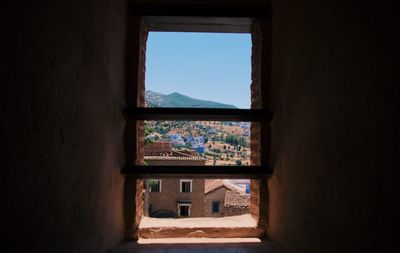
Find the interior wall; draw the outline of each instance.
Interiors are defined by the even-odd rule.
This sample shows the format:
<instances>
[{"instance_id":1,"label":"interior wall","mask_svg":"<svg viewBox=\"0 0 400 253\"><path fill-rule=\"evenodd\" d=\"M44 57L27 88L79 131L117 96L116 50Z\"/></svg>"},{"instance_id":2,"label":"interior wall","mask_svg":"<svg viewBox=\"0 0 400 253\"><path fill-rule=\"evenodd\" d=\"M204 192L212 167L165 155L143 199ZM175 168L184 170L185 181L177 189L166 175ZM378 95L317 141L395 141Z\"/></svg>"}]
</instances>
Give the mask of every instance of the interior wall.
<instances>
[{"instance_id":1,"label":"interior wall","mask_svg":"<svg viewBox=\"0 0 400 253\"><path fill-rule=\"evenodd\" d=\"M124 227L123 214L123 189L124 179L119 171L124 162L122 139L124 127L121 111L124 105L125 65L126 4L124 0L108 1L81 0L77 1L12 1L2 4L1 16L2 36L0 50L2 65L0 69L0 98L1 118L0 131L2 147L1 155L2 201L2 242L8 242L11 252L104 252L113 247L123 238Z\"/></svg>"},{"instance_id":2,"label":"interior wall","mask_svg":"<svg viewBox=\"0 0 400 253\"><path fill-rule=\"evenodd\" d=\"M274 174L269 181L270 201L269 236L294 252L391 252L395 247L396 241L393 223L399 219L394 216L400 210L394 207L397 197L395 172L399 167L398 157L399 151L398 111L399 105L399 79L395 75L395 62L398 58L398 42L393 32L399 29L394 6L390 2L346 1L311 1L272 0L273 20L273 44L271 105L274 113L272 124L272 151L271 158Z\"/></svg>"},{"instance_id":3,"label":"interior wall","mask_svg":"<svg viewBox=\"0 0 400 253\"><path fill-rule=\"evenodd\" d=\"M394 60L398 58L397 41L394 37L398 29L393 7L389 1L371 4L366 1L314 1L272 0L273 22L273 53L271 103L273 109L271 160L275 173L269 181L270 198L269 236L295 252L336 252L340 251L371 252L388 252L396 241L392 227L396 220L395 170L399 167L396 157L399 152L397 115L399 88L393 84L400 83L394 77ZM43 1L21 1L2 4L1 15L2 36L0 47L2 66L0 70L0 131L2 143L1 159L2 217L2 240L10 244L12 251L73 252L103 252L117 244L123 236L123 189L124 179L120 174L120 166L124 163L122 138L124 125L121 115L124 99L126 8L124 0ZM263 1L245 1L249 5ZM161 0L148 0L154 3L165 2Z\"/></svg>"}]
</instances>

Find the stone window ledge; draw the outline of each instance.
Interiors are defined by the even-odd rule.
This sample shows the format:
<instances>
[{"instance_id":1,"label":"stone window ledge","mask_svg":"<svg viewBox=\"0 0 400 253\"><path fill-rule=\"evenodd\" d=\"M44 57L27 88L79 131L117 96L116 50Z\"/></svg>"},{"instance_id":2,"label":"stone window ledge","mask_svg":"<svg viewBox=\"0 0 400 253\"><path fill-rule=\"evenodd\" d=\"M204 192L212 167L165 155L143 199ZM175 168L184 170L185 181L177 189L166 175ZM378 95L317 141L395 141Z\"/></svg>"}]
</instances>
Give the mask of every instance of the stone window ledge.
<instances>
[{"instance_id":1,"label":"stone window ledge","mask_svg":"<svg viewBox=\"0 0 400 253\"><path fill-rule=\"evenodd\" d=\"M228 238L239 237L258 237L262 235L264 231L257 227L257 220L249 214L244 215L223 217L182 218L170 219L143 217L140 222L139 227L139 238L157 238L196 237L206 237L213 238L224 237Z\"/></svg>"},{"instance_id":2,"label":"stone window ledge","mask_svg":"<svg viewBox=\"0 0 400 253\"><path fill-rule=\"evenodd\" d=\"M189 218L173 218L169 219L163 218L159 218L143 217L140 222L139 229L144 228L158 228L165 227L184 228L188 228L221 227L229 228L240 227L247 227L252 228L257 227L257 220L249 214L234 216L220 217L211 217Z\"/></svg>"}]
</instances>

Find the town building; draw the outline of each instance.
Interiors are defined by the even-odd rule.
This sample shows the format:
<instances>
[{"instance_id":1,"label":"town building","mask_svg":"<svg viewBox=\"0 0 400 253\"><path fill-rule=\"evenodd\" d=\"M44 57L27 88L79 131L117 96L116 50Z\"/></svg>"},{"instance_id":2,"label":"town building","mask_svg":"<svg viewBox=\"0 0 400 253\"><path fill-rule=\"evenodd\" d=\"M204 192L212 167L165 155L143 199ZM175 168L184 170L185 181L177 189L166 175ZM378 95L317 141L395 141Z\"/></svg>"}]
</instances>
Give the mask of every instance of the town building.
<instances>
[{"instance_id":1,"label":"town building","mask_svg":"<svg viewBox=\"0 0 400 253\"><path fill-rule=\"evenodd\" d=\"M250 179L231 179L230 181L235 184L245 188L246 189L246 193L249 194L250 192Z\"/></svg>"},{"instance_id":2,"label":"town building","mask_svg":"<svg viewBox=\"0 0 400 253\"><path fill-rule=\"evenodd\" d=\"M158 141L146 144L145 147L145 156L162 156L171 152L172 148L172 142L169 140L160 140Z\"/></svg>"},{"instance_id":3,"label":"town building","mask_svg":"<svg viewBox=\"0 0 400 253\"><path fill-rule=\"evenodd\" d=\"M237 215L248 213L250 195L246 193L246 187L229 180L211 179L173 178L157 178L146 181L146 189L144 195L145 202L144 209L144 213L152 217L166 218L185 217L217 217ZM205 166L205 158L189 156L184 156L145 156L146 165L181 166Z\"/></svg>"},{"instance_id":4,"label":"town building","mask_svg":"<svg viewBox=\"0 0 400 253\"><path fill-rule=\"evenodd\" d=\"M206 152L206 148L204 144L204 137L202 136L188 136L186 139L188 144L192 146L190 147L195 151L200 154L204 154Z\"/></svg>"},{"instance_id":5,"label":"town building","mask_svg":"<svg viewBox=\"0 0 400 253\"><path fill-rule=\"evenodd\" d=\"M213 179L171 178L157 178L146 181L146 189L144 195L145 202L144 209L145 214L155 217L216 217L238 215L248 213L249 209L249 200L250 196L247 190L251 180L239 180L235 181L231 180ZM161 151L162 156L157 156L145 155L145 161L147 165L166 166L205 166L206 159L202 157L194 156L186 151L170 149L168 145L164 146L164 142L156 143L149 146L147 154L153 154ZM163 146L166 150L160 150ZM155 147L157 151L150 149Z\"/></svg>"},{"instance_id":6,"label":"town building","mask_svg":"<svg viewBox=\"0 0 400 253\"><path fill-rule=\"evenodd\" d=\"M250 194L246 194L246 187L241 186L236 184L230 180L218 179L209 179L205 180L204 205L204 216L209 217L220 217L227 216L240 215L245 214L249 212Z\"/></svg>"},{"instance_id":7,"label":"town building","mask_svg":"<svg viewBox=\"0 0 400 253\"><path fill-rule=\"evenodd\" d=\"M170 178L166 179L157 179L147 180L146 189L144 195L145 203L144 208L146 209L143 211L151 216L156 216L161 213L165 217L202 217L204 208L204 179L178 178ZM201 157L185 156L178 157L166 156L145 156L145 162L149 165L158 165L169 166L173 165L180 166L205 166L206 159Z\"/></svg>"},{"instance_id":8,"label":"town building","mask_svg":"<svg viewBox=\"0 0 400 253\"><path fill-rule=\"evenodd\" d=\"M172 145L175 147L180 147L185 145L185 142L181 134L177 133L175 134L167 134L167 137L172 141Z\"/></svg>"}]
</instances>

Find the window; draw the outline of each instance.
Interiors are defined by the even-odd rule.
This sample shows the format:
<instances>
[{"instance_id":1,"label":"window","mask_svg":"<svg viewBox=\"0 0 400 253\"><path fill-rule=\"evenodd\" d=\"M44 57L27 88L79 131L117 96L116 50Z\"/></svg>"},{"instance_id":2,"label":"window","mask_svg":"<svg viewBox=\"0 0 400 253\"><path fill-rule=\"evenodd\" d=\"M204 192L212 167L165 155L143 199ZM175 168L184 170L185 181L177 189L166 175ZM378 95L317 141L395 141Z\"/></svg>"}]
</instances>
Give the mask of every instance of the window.
<instances>
[{"instance_id":1,"label":"window","mask_svg":"<svg viewBox=\"0 0 400 253\"><path fill-rule=\"evenodd\" d=\"M151 179L153 180L148 180L149 188L149 192L161 192L161 180L157 180Z\"/></svg>"},{"instance_id":2,"label":"window","mask_svg":"<svg viewBox=\"0 0 400 253\"><path fill-rule=\"evenodd\" d=\"M266 107L266 102L259 97L267 98L266 91L261 84L269 79L268 66L268 61L261 61L268 50L263 50L261 55L260 45L253 45L253 54L256 49L258 59L254 60L252 55L252 67L263 62L264 66L257 66L251 73L251 95L251 109L198 108L174 108L146 107L145 102L144 82L146 50L140 50L139 65L140 71L136 74L138 89L134 94L135 101L130 103L135 105L124 109L126 118L137 122L137 133L131 133L139 138L144 136L144 121L216 121L239 122L251 122L251 139L257 138L256 143L264 142L266 148L262 149L250 143L251 149L250 166L244 166L239 160L236 165L206 166L199 171L197 166L162 166L156 165L144 166L144 159L139 155L134 158L134 165L126 166L124 171L129 173L129 171L139 175L186 174L187 172L194 173L198 172L204 176L216 174L234 178L257 178L261 175L270 174L267 164L269 135L269 122L272 116L271 112ZM146 29L142 30L143 26L138 27L140 38L139 44L145 45L148 32L209 32L232 33L251 33L255 19L235 15L231 17L204 17L198 13L195 17L175 16L147 16L137 19L144 21ZM144 144L130 144L135 151L129 153L143 154ZM260 42L262 36L258 35L252 39ZM259 129L253 135L253 126ZM227 160L231 161L233 157L221 157ZM153 136L155 140L158 136ZM229 93L229 89L225 90Z\"/></svg>"},{"instance_id":3,"label":"window","mask_svg":"<svg viewBox=\"0 0 400 253\"><path fill-rule=\"evenodd\" d=\"M192 192L192 180L190 179L181 179L180 182L180 192L187 193Z\"/></svg>"},{"instance_id":4,"label":"window","mask_svg":"<svg viewBox=\"0 0 400 253\"><path fill-rule=\"evenodd\" d=\"M220 201L213 201L212 204L212 212L215 213L219 213L220 211Z\"/></svg>"},{"instance_id":5,"label":"window","mask_svg":"<svg viewBox=\"0 0 400 253\"><path fill-rule=\"evenodd\" d=\"M271 174L268 164L269 147L269 125L272 115L268 108L268 90L270 75L270 25L265 26L266 22L270 22L269 18L258 13L270 13L261 9L246 13L250 15L243 16L243 10L239 9L227 17L218 18L218 13L226 13L225 9L213 10L207 14L207 9L198 9L194 12L191 6L192 12L180 12L177 16L170 15L170 10L160 9L157 13L135 11L131 16L134 24L134 34L129 39L134 41L131 54L135 56L136 52L140 52L139 61L135 57L127 66L131 69L136 69L140 70L128 72L128 95L128 106L124 110L125 117L128 121L127 126L127 142L133 139L133 143L127 143L127 164L122 173L131 174L140 179L159 177L174 177L178 180L183 174L193 178L232 178L243 179L247 178L256 179L257 184L266 178L265 174ZM245 16L256 17L264 27L256 31L263 34L256 34L253 41L262 41L266 48L257 57L256 61L252 61L252 68L256 63L261 65L252 71L252 102L251 109L220 109L198 108L146 108L144 102L144 51L140 47L146 43L147 31L207 32L253 32L252 25L256 18L240 18ZM250 145L255 146L259 143L263 143L264 149L251 150L250 166L231 165L227 166L202 166L200 170L198 166L175 166L171 165L163 166L157 164L145 166L142 154L143 128L145 120L157 121L161 120L200 121L225 121L252 122L251 129L254 125L259 129L257 133L251 136L252 140L256 139L256 143L251 141ZM190 216L191 206L182 204L177 207L178 216ZM192 191L192 182L183 185L180 181L180 191L185 192L188 188ZM266 215L265 209L256 211L256 216ZM253 45L253 53L255 48L261 52L261 44ZM195 17L186 17L182 14L191 14ZM136 186L138 190L142 190L139 182ZM138 215L135 219L141 221ZM136 197L137 202L142 200ZM261 189L259 186L253 189ZM150 15L145 17L139 15ZM197 177L192 177L192 173ZM168 188L164 183L164 188ZM261 198L261 203L265 200ZM140 211L135 214L140 215Z\"/></svg>"}]
</instances>

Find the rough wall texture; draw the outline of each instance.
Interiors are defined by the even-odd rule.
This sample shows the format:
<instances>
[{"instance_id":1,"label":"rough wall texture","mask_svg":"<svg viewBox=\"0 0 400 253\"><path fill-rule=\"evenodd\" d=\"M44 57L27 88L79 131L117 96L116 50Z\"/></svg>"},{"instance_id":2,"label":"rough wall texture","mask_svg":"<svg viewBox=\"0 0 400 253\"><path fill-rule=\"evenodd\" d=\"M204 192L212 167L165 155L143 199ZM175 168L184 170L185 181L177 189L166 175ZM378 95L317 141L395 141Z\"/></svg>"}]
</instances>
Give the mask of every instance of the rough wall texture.
<instances>
[{"instance_id":1,"label":"rough wall texture","mask_svg":"<svg viewBox=\"0 0 400 253\"><path fill-rule=\"evenodd\" d=\"M137 103L138 107L145 107L145 84L146 64L145 66L146 58L146 53L148 33L147 27L145 26L142 17L140 20L140 29L139 34L140 38L139 53L139 71L138 84L137 91L138 89ZM136 205L135 228L138 228L142 215L143 217L144 204L143 191L144 187L144 183L142 179L136 179L136 192L135 201ZM144 163L144 121L136 121L137 147L137 153L136 164L143 165ZM137 233L133 236L137 239Z\"/></svg>"},{"instance_id":2,"label":"rough wall texture","mask_svg":"<svg viewBox=\"0 0 400 253\"><path fill-rule=\"evenodd\" d=\"M13 252L104 252L116 245L123 237L123 178L119 171L124 159L122 138L124 127L121 111L124 104L124 80L126 4L123 0L111 1L89 1L23 1L2 5L1 25L7 25L2 31L0 50L2 58L0 97L1 118L0 131L2 143L1 159L2 197L2 242L9 242Z\"/></svg>"},{"instance_id":3,"label":"rough wall texture","mask_svg":"<svg viewBox=\"0 0 400 253\"><path fill-rule=\"evenodd\" d=\"M400 82L394 79L394 59L399 59L397 47L400 43L392 37L398 29L394 6L386 2L350 1L273 0L273 54L272 107L275 116L272 125L272 163L275 173L269 182L270 200L269 236L295 252L389 252L397 241L392 228L398 211L394 206L398 196L395 189L399 153L397 115L399 88L394 86ZM0 50L4 67L0 68L1 138L3 146L1 157L3 240L10 243L14 251L47 252L103 252L121 239L124 227L122 213L123 179L119 172L119 163L124 163L121 139L123 127L120 111L123 105L125 21L126 11L124 1L22 1L3 4L1 10L2 36ZM204 2L224 4L227 0L209 1ZM265 1L245 1L249 5ZM240 4L244 1L236 0L228 4ZM159 3L166 1L154 0L148 2Z\"/></svg>"},{"instance_id":4,"label":"rough wall texture","mask_svg":"<svg viewBox=\"0 0 400 253\"><path fill-rule=\"evenodd\" d=\"M394 207L398 197L396 187L398 183L394 173L399 169L398 119L399 79L394 79L395 65L394 59L398 60L398 42L392 34L398 27L393 5L381 2L372 4L364 1L359 3L344 1L278 1L273 1L273 53L272 108L274 112L272 127L272 164L276 172L269 182L270 198L270 209L269 236L277 240L294 252L391 252L398 245L392 223L399 219L394 216L400 210Z\"/></svg>"},{"instance_id":5,"label":"rough wall texture","mask_svg":"<svg viewBox=\"0 0 400 253\"><path fill-rule=\"evenodd\" d=\"M264 104L262 100L262 82L261 78L262 70L262 29L260 20L256 19L253 24L251 32L252 38L252 52L251 59L252 69L251 76L252 82L250 87L251 89L251 109L262 109ZM250 180L250 212L258 221L258 226L265 230L267 221L267 209L268 203L265 197L260 195L263 191L266 195L266 187L267 189L266 179ZM263 125L259 122L251 122L251 134L250 139L251 155L250 160L252 165L261 165L261 157L262 147L269 147L271 142L261 143L262 134L261 134Z\"/></svg>"}]
</instances>

